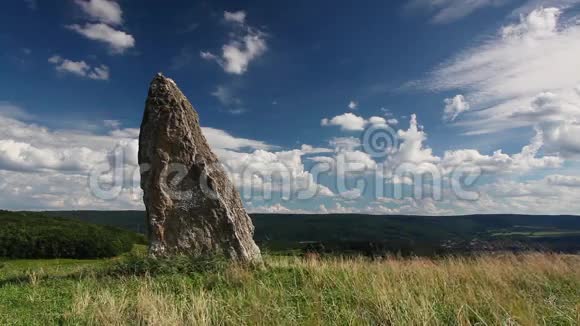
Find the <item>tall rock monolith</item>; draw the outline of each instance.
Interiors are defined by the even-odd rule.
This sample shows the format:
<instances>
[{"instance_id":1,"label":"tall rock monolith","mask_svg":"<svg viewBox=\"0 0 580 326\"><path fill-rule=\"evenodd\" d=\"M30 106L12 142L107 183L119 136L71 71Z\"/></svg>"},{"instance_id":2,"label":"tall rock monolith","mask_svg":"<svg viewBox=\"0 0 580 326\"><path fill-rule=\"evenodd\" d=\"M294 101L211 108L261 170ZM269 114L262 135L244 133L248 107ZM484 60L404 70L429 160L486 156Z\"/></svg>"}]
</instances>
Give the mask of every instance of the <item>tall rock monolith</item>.
<instances>
[{"instance_id":1,"label":"tall rock monolith","mask_svg":"<svg viewBox=\"0 0 580 326\"><path fill-rule=\"evenodd\" d=\"M222 255L232 260L244 263L255 263L261 261L260 251L253 239L254 227L242 204L240 196L209 146L200 127L198 114L173 80L157 74L151 82L140 132L139 143L139 161L141 172L141 183L149 228L150 254L156 256L183 254L195 256Z\"/></svg>"}]
</instances>

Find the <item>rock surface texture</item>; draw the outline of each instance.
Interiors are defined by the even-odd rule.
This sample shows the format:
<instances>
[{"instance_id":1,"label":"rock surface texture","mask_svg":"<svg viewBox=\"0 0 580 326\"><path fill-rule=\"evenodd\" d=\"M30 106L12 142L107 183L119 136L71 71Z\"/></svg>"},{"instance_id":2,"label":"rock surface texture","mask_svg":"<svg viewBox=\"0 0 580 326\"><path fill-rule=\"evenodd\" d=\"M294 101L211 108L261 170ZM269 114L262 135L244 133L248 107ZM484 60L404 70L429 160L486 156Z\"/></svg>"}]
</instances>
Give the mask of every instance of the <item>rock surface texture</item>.
<instances>
[{"instance_id":1,"label":"rock surface texture","mask_svg":"<svg viewBox=\"0 0 580 326\"><path fill-rule=\"evenodd\" d=\"M242 263L255 263L261 261L261 252L253 240L254 227L242 204L239 194L230 181L215 155L211 150L200 128L198 114L173 80L158 74L151 82L140 132L139 145L139 162L141 170L141 181L149 226L150 254L156 256L174 254L184 254L196 256L213 255L223 255L228 258Z\"/></svg>"}]
</instances>

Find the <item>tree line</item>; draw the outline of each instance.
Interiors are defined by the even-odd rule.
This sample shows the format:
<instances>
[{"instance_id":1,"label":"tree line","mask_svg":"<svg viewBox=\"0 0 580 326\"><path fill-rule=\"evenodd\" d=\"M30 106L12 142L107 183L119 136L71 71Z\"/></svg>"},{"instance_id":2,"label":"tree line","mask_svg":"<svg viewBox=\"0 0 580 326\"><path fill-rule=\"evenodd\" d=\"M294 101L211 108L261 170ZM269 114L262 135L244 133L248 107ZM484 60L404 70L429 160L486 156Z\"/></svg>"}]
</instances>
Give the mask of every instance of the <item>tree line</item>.
<instances>
[{"instance_id":1,"label":"tree line","mask_svg":"<svg viewBox=\"0 0 580 326\"><path fill-rule=\"evenodd\" d=\"M135 243L145 243L144 236L139 234L109 226L96 225L80 221L62 218L48 217L40 213L0 211L0 257L11 258L70 258L83 259L112 257L130 251Z\"/></svg>"}]
</instances>

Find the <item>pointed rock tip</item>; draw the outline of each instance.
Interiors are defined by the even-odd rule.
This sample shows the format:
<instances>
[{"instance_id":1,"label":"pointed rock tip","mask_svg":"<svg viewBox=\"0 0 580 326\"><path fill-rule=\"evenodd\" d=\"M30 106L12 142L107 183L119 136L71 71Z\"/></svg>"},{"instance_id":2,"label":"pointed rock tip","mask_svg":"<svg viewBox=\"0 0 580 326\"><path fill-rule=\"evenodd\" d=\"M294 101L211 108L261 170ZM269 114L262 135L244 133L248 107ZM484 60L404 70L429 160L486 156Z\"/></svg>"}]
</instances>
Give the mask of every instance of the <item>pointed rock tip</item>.
<instances>
[{"instance_id":1,"label":"pointed rock tip","mask_svg":"<svg viewBox=\"0 0 580 326\"><path fill-rule=\"evenodd\" d=\"M152 85L155 84L161 83L164 84L168 83L172 84L176 86L176 84L172 79L165 76L160 72L158 72L155 76L152 81Z\"/></svg>"},{"instance_id":2,"label":"pointed rock tip","mask_svg":"<svg viewBox=\"0 0 580 326\"><path fill-rule=\"evenodd\" d=\"M153 79L154 80L164 80L169 79L162 74L164 73L159 72L158 72Z\"/></svg>"}]
</instances>

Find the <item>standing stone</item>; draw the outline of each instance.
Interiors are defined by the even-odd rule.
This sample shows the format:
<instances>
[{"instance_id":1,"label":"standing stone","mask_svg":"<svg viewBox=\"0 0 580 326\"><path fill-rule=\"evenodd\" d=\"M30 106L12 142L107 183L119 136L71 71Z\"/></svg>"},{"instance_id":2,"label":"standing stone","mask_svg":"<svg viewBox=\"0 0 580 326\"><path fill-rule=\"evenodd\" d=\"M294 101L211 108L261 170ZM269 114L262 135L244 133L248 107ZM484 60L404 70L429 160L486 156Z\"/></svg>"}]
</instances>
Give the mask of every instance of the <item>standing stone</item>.
<instances>
[{"instance_id":1,"label":"standing stone","mask_svg":"<svg viewBox=\"0 0 580 326\"><path fill-rule=\"evenodd\" d=\"M227 177L215 154L211 150L200 128L198 114L173 80L158 74L151 82L140 132L139 147L139 162L141 170L141 186L143 190L149 228L150 254L156 256L174 254L184 254L196 256L209 255L223 255L233 260L245 263L255 263L261 260L260 250L253 240L254 227L242 204L239 194Z\"/></svg>"}]
</instances>

